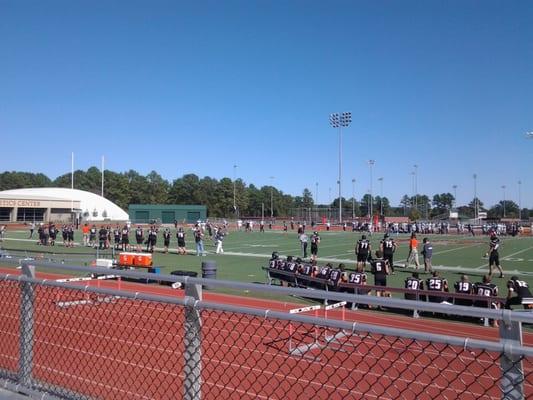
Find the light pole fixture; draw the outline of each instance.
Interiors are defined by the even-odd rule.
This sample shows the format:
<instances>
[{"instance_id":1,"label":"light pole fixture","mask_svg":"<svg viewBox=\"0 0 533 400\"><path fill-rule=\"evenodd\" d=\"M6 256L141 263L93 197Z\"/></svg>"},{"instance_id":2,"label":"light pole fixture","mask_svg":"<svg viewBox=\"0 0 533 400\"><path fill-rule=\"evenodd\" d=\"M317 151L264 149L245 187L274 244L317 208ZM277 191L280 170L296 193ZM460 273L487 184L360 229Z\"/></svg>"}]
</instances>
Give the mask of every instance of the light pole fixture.
<instances>
[{"instance_id":1,"label":"light pole fixture","mask_svg":"<svg viewBox=\"0 0 533 400\"><path fill-rule=\"evenodd\" d=\"M475 173L473 174L474 184L474 217L476 221L478 218L478 207L477 188L477 174Z\"/></svg>"},{"instance_id":2,"label":"light pole fixture","mask_svg":"<svg viewBox=\"0 0 533 400\"><path fill-rule=\"evenodd\" d=\"M354 178L352 178L352 220L356 219L355 218L355 185L356 179Z\"/></svg>"},{"instance_id":3,"label":"light pole fixture","mask_svg":"<svg viewBox=\"0 0 533 400\"><path fill-rule=\"evenodd\" d=\"M375 164L375 160L370 160L368 161L370 172L370 199L369 214L370 222L372 221L373 209L373 165Z\"/></svg>"},{"instance_id":4,"label":"light pole fixture","mask_svg":"<svg viewBox=\"0 0 533 400\"><path fill-rule=\"evenodd\" d=\"M342 190L341 186L342 176L342 128L350 126L351 120L351 112L343 112L341 113L332 113L329 117L331 126L334 128L338 128L339 134L339 176L338 180L339 200L339 222L342 223Z\"/></svg>"},{"instance_id":5,"label":"light pole fixture","mask_svg":"<svg viewBox=\"0 0 533 400\"><path fill-rule=\"evenodd\" d=\"M380 183L380 215L383 216L383 179L385 178L381 177L377 179Z\"/></svg>"},{"instance_id":6,"label":"light pole fixture","mask_svg":"<svg viewBox=\"0 0 533 400\"><path fill-rule=\"evenodd\" d=\"M315 202L318 207L319 202L318 204L318 188L319 184L317 181L315 184Z\"/></svg>"},{"instance_id":7,"label":"light pole fixture","mask_svg":"<svg viewBox=\"0 0 533 400\"><path fill-rule=\"evenodd\" d=\"M522 183L520 179L518 182L518 193L519 211L519 219L520 221L522 216L521 213L522 208L521 205L521 185Z\"/></svg>"},{"instance_id":8,"label":"light pole fixture","mask_svg":"<svg viewBox=\"0 0 533 400\"><path fill-rule=\"evenodd\" d=\"M506 216L506 185L502 185L501 187L503 191L503 218L507 217Z\"/></svg>"},{"instance_id":9,"label":"light pole fixture","mask_svg":"<svg viewBox=\"0 0 533 400\"><path fill-rule=\"evenodd\" d=\"M274 211L273 208L273 181L275 178L274 176L270 176L269 178L271 181L271 195L270 201L271 217L271 221L273 218Z\"/></svg>"}]
</instances>

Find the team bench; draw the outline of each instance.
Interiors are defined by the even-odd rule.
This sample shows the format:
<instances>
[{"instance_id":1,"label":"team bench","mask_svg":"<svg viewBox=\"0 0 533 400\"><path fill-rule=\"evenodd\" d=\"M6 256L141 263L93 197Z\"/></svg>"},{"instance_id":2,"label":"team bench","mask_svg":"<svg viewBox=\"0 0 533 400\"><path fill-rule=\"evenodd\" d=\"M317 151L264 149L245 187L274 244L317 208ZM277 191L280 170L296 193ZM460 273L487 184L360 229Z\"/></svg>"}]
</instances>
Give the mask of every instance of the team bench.
<instances>
[{"instance_id":1,"label":"team bench","mask_svg":"<svg viewBox=\"0 0 533 400\"><path fill-rule=\"evenodd\" d=\"M330 291L334 291L350 293L361 295L367 295L374 291L403 294L407 299L417 301L428 301L440 303L445 302L451 304L467 306L475 304L482 307L490 308L492 303L498 304L502 308L506 301L505 297L490 297L441 291L415 290L402 288L388 287L340 282L335 285L330 280L317 278L268 267L262 267L267 276L267 284L271 285L278 280L280 284L302 288L309 288ZM418 317L419 315L417 310L413 310L413 317ZM352 309L357 309L357 302L352 303ZM484 322L488 325L488 320Z\"/></svg>"}]
</instances>

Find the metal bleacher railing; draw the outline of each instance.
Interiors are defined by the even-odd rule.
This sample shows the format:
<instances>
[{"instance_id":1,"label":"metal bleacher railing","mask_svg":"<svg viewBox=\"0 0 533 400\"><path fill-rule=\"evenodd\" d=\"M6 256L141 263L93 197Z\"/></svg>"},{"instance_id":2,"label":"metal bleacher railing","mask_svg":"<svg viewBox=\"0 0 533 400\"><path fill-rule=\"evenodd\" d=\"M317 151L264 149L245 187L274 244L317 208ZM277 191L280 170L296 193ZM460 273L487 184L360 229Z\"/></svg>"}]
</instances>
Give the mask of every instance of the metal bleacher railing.
<instances>
[{"instance_id":1,"label":"metal bleacher railing","mask_svg":"<svg viewBox=\"0 0 533 400\"><path fill-rule=\"evenodd\" d=\"M110 274L110 269L81 267L33 260L20 260L22 274L0 274L0 382L6 388L40 398L103 399L216 399L225 398L298 399L388 398L395 399L524 399L533 397L533 348L522 343L522 323L533 323L531 313L436 304L399 299L312 290L312 297L336 305L352 302L370 305L500 320L499 340L482 340L452 327L453 334L436 334L396 327L355 322L341 317L345 314L333 306L326 319L325 306L309 306L288 312L277 309L274 303L270 309L244 306L235 302L203 301L202 286L261 292L271 295L309 297L311 290L166 275L158 275L158 280L185 284L183 296L170 290L156 294L119 283L122 278L153 278L153 274L113 269L114 280L96 282L35 279L35 268L44 271L64 269L72 273ZM19 262L13 259L1 262Z\"/></svg>"}]
</instances>

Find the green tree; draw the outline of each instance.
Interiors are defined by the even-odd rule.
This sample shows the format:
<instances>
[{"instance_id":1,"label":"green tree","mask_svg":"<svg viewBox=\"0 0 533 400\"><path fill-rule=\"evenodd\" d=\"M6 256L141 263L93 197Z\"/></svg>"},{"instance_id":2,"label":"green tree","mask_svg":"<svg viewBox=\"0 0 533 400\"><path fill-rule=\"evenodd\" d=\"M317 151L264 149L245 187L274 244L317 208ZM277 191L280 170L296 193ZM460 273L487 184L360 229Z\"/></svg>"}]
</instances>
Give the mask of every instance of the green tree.
<instances>
[{"instance_id":1,"label":"green tree","mask_svg":"<svg viewBox=\"0 0 533 400\"><path fill-rule=\"evenodd\" d=\"M302 196L302 206L306 208L309 208L314 206L314 202L313 197L311 191L307 188L306 187L303 191Z\"/></svg>"},{"instance_id":2,"label":"green tree","mask_svg":"<svg viewBox=\"0 0 533 400\"><path fill-rule=\"evenodd\" d=\"M147 186L145 189L145 195L148 199L148 203L153 204L166 204L168 200L169 187L170 187L169 183L164 179L155 171L151 171L146 177Z\"/></svg>"},{"instance_id":3,"label":"green tree","mask_svg":"<svg viewBox=\"0 0 533 400\"><path fill-rule=\"evenodd\" d=\"M105 170L104 175L105 184L104 189L104 197L113 202L123 209L128 209L130 203L131 195L128 179L125 175L110 171Z\"/></svg>"},{"instance_id":4,"label":"green tree","mask_svg":"<svg viewBox=\"0 0 533 400\"><path fill-rule=\"evenodd\" d=\"M193 174L187 174L175 180L174 180L171 187L169 191L169 202L175 204L200 204L200 201L197 196L198 191L199 187L199 179L197 175Z\"/></svg>"},{"instance_id":5,"label":"green tree","mask_svg":"<svg viewBox=\"0 0 533 400\"><path fill-rule=\"evenodd\" d=\"M515 202L508 200L504 201L502 200L497 204L490 208L487 213L487 218L492 219L500 218L504 218L504 207L505 209L505 218L517 218L519 209L517 204Z\"/></svg>"}]
</instances>

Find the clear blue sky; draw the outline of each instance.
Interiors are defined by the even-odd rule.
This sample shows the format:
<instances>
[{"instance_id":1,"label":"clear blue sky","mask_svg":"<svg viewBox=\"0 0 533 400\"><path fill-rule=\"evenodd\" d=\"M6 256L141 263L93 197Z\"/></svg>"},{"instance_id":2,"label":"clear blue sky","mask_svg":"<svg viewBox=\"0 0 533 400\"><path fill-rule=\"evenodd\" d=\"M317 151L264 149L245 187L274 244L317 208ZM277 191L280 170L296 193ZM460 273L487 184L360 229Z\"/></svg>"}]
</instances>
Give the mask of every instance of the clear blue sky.
<instances>
[{"instance_id":1,"label":"clear blue sky","mask_svg":"<svg viewBox=\"0 0 533 400\"><path fill-rule=\"evenodd\" d=\"M507 198L518 201L518 180L522 180L522 205L533 208L533 140L525 140L525 132L533 130L533 1L206 1L38 1L0 0L0 135L3 147L0 170L43 172L52 178L69 171L71 150L76 153L76 169L99 165L101 155L105 155L107 168L117 171L135 169L144 174L154 169L170 181L188 172L218 178L233 176L233 164L238 164L237 176L258 186L269 184L273 175L275 185L287 193L300 194L305 186L313 192L318 181L318 201L325 202L336 193L338 170L338 134L327 122L330 112L352 111L353 123L343 133L343 195L351 198L353 177L358 199L370 189L370 176L367 159L375 159L373 192L379 194L378 176L384 177L384 193L396 205L403 194L411 194L413 165L418 164L418 192L428 194L452 192L456 183L459 204L473 198L473 172L478 174L478 195L488 206L503 198L502 184L507 186Z\"/></svg>"}]
</instances>

